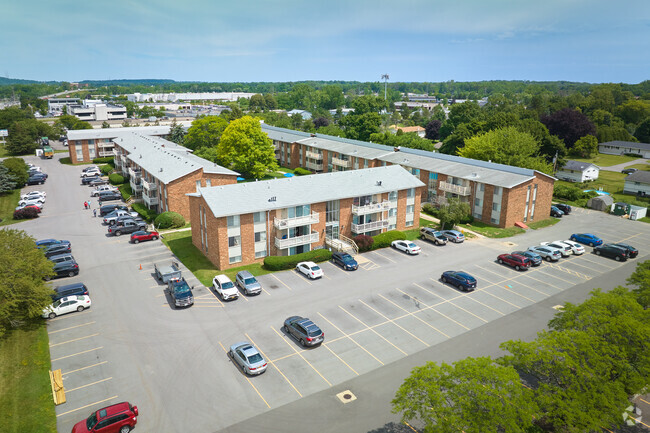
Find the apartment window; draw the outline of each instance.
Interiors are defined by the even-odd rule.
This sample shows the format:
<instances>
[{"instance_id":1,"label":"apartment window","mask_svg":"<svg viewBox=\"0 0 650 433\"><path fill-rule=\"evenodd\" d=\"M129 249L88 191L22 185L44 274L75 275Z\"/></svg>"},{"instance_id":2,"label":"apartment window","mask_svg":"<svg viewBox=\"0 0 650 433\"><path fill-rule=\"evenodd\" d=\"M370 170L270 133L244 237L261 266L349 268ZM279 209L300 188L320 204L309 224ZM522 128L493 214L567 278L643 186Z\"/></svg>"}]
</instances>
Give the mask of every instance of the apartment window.
<instances>
[{"instance_id":1,"label":"apartment window","mask_svg":"<svg viewBox=\"0 0 650 433\"><path fill-rule=\"evenodd\" d=\"M238 246L241 244L241 238L238 234L237 236L232 236L228 237L228 243L229 247L233 247Z\"/></svg>"},{"instance_id":2,"label":"apartment window","mask_svg":"<svg viewBox=\"0 0 650 433\"><path fill-rule=\"evenodd\" d=\"M211 187L211 179L206 179L206 187Z\"/></svg>"},{"instance_id":3,"label":"apartment window","mask_svg":"<svg viewBox=\"0 0 650 433\"><path fill-rule=\"evenodd\" d=\"M492 209L494 212L498 212L500 209L500 204L498 203L493 203L492 208Z\"/></svg>"},{"instance_id":4,"label":"apartment window","mask_svg":"<svg viewBox=\"0 0 650 433\"><path fill-rule=\"evenodd\" d=\"M429 180L437 180L438 178L438 173L429 173Z\"/></svg>"},{"instance_id":5,"label":"apartment window","mask_svg":"<svg viewBox=\"0 0 650 433\"><path fill-rule=\"evenodd\" d=\"M331 223L339 221L340 208L340 204L339 200L330 201L326 202L326 223Z\"/></svg>"},{"instance_id":6,"label":"apartment window","mask_svg":"<svg viewBox=\"0 0 650 433\"><path fill-rule=\"evenodd\" d=\"M228 228L239 227L240 224L239 215L236 215L232 216L228 216L227 219L227 226Z\"/></svg>"},{"instance_id":7,"label":"apartment window","mask_svg":"<svg viewBox=\"0 0 650 433\"><path fill-rule=\"evenodd\" d=\"M83 149L81 147L77 147L76 150L76 154L77 160L83 160Z\"/></svg>"},{"instance_id":8,"label":"apartment window","mask_svg":"<svg viewBox=\"0 0 650 433\"><path fill-rule=\"evenodd\" d=\"M262 212L257 212L253 214L254 222L255 223L261 223L266 222L265 214L262 210Z\"/></svg>"},{"instance_id":9,"label":"apartment window","mask_svg":"<svg viewBox=\"0 0 650 433\"><path fill-rule=\"evenodd\" d=\"M407 190L407 198L411 198L415 197L415 188L411 188Z\"/></svg>"},{"instance_id":10,"label":"apartment window","mask_svg":"<svg viewBox=\"0 0 650 433\"><path fill-rule=\"evenodd\" d=\"M256 251L255 254L255 258L261 258L266 257L267 253L266 254L266 250L262 250L260 251Z\"/></svg>"},{"instance_id":11,"label":"apartment window","mask_svg":"<svg viewBox=\"0 0 650 433\"><path fill-rule=\"evenodd\" d=\"M495 186L494 187L494 191L493 193L495 196L500 194L501 189L499 188L501 187Z\"/></svg>"},{"instance_id":12,"label":"apartment window","mask_svg":"<svg viewBox=\"0 0 650 433\"><path fill-rule=\"evenodd\" d=\"M240 255L236 256L229 257L229 264L237 263L242 261L242 256Z\"/></svg>"},{"instance_id":13,"label":"apartment window","mask_svg":"<svg viewBox=\"0 0 650 433\"><path fill-rule=\"evenodd\" d=\"M201 182L202 181L198 180L196 182L196 189L198 190L201 186Z\"/></svg>"},{"instance_id":14,"label":"apartment window","mask_svg":"<svg viewBox=\"0 0 650 433\"><path fill-rule=\"evenodd\" d=\"M395 202L396 201L397 201L398 196L398 192L396 191L392 191L390 192L389 193L389 201Z\"/></svg>"},{"instance_id":15,"label":"apartment window","mask_svg":"<svg viewBox=\"0 0 650 433\"><path fill-rule=\"evenodd\" d=\"M413 214L414 212L414 205L407 205L406 208L406 214Z\"/></svg>"},{"instance_id":16,"label":"apartment window","mask_svg":"<svg viewBox=\"0 0 650 433\"><path fill-rule=\"evenodd\" d=\"M481 207L481 199L477 198L475 198L474 202L474 206L477 207Z\"/></svg>"},{"instance_id":17,"label":"apartment window","mask_svg":"<svg viewBox=\"0 0 650 433\"><path fill-rule=\"evenodd\" d=\"M484 192L485 184L481 183L479 185L479 190L482 192Z\"/></svg>"},{"instance_id":18,"label":"apartment window","mask_svg":"<svg viewBox=\"0 0 650 433\"><path fill-rule=\"evenodd\" d=\"M96 156L94 155L96 155L94 146L90 146L88 150L89 152L89 157L90 159L94 159Z\"/></svg>"},{"instance_id":19,"label":"apartment window","mask_svg":"<svg viewBox=\"0 0 650 433\"><path fill-rule=\"evenodd\" d=\"M261 231L263 232L258 232L254 233L254 240L256 243L259 242L265 242L267 238L266 233L266 231Z\"/></svg>"},{"instance_id":20,"label":"apartment window","mask_svg":"<svg viewBox=\"0 0 650 433\"><path fill-rule=\"evenodd\" d=\"M93 139L89 139L88 142L89 145L93 145L95 144L95 140Z\"/></svg>"},{"instance_id":21,"label":"apartment window","mask_svg":"<svg viewBox=\"0 0 650 433\"><path fill-rule=\"evenodd\" d=\"M390 208L388 212L388 216L391 217L396 217L397 215L397 208Z\"/></svg>"}]
</instances>

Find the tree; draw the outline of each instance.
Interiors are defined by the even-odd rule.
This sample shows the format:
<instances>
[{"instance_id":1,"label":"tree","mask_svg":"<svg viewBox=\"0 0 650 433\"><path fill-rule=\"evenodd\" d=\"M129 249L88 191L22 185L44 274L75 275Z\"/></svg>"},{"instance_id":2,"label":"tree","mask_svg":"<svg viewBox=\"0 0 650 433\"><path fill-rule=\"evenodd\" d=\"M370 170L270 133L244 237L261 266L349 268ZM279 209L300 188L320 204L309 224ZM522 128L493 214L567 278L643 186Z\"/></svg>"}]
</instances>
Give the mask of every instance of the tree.
<instances>
[{"instance_id":1,"label":"tree","mask_svg":"<svg viewBox=\"0 0 650 433\"><path fill-rule=\"evenodd\" d=\"M395 135L389 132L381 133L375 133L370 135L370 141L372 142L394 147L400 147L418 149L430 151L434 151L434 146L431 141L420 137L415 133L404 133L400 128Z\"/></svg>"},{"instance_id":2,"label":"tree","mask_svg":"<svg viewBox=\"0 0 650 433\"><path fill-rule=\"evenodd\" d=\"M223 118L216 116L204 116L193 121L191 126L188 130L187 134L184 138L183 145L191 149L196 150L202 147L208 147L217 146L224 131L228 125L228 122ZM175 133L178 138L178 130Z\"/></svg>"},{"instance_id":3,"label":"tree","mask_svg":"<svg viewBox=\"0 0 650 433\"><path fill-rule=\"evenodd\" d=\"M650 143L650 119L647 119L640 124L636 129L634 135L640 142L645 143Z\"/></svg>"},{"instance_id":4,"label":"tree","mask_svg":"<svg viewBox=\"0 0 650 433\"><path fill-rule=\"evenodd\" d=\"M176 123L176 119L174 118L170 126L170 130L167 139L177 144L183 145L186 133L182 125Z\"/></svg>"},{"instance_id":5,"label":"tree","mask_svg":"<svg viewBox=\"0 0 650 433\"><path fill-rule=\"evenodd\" d=\"M16 185L21 186L25 185L29 177L28 172L28 167L22 158L7 158L2 161L2 165L7 168L8 174L12 179Z\"/></svg>"},{"instance_id":6,"label":"tree","mask_svg":"<svg viewBox=\"0 0 650 433\"><path fill-rule=\"evenodd\" d=\"M354 113L350 114L359 116L368 113L373 113L377 114L386 108L386 101L382 98L372 95L366 95L353 99L351 102L351 107L354 108ZM349 115L345 117L349 117Z\"/></svg>"},{"instance_id":7,"label":"tree","mask_svg":"<svg viewBox=\"0 0 650 433\"><path fill-rule=\"evenodd\" d=\"M330 123L330 122L327 118L323 117L318 117L313 120L314 127L316 128L316 129L328 126Z\"/></svg>"},{"instance_id":8,"label":"tree","mask_svg":"<svg viewBox=\"0 0 650 433\"><path fill-rule=\"evenodd\" d=\"M640 100L630 100L619 106L615 111L619 117L627 123L634 125L638 125L643 121L650 118L650 101Z\"/></svg>"},{"instance_id":9,"label":"tree","mask_svg":"<svg viewBox=\"0 0 650 433\"><path fill-rule=\"evenodd\" d=\"M381 118L379 114L375 112L368 112L359 115L355 112L347 115L342 118L340 123L345 127L345 134L347 138L349 138L364 141L369 141L370 135L379 132L381 124Z\"/></svg>"},{"instance_id":10,"label":"tree","mask_svg":"<svg viewBox=\"0 0 650 433\"><path fill-rule=\"evenodd\" d=\"M596 128L589 118L579 111L569 108L564 108L540 119L546 126L552 135L556 135L563 140L567 148L571 149L576 141L580 138L587 135L596 135Z\"/></svg>"},{"instance_id":11,"label":"tree","mask_svg":"<svg viewBox=\"0 0 650 433\"><path fill-rule=\"evenodd\" d=\"M44 277L54 275L52 270L53 264L36 248L34 240L23 231L12 229L2 229L0 233L0 261L3 265L3 282L0 286L0 337L9 329L18 327L30 320L40 317L43 309L52 302L51 297L52 289L44 283Z\"/></svg>"},{"instance_id":12,"label":"tree","mask_svg":"<svg viewBox=\"0 0 650 433\"><path fill-rule=\"evenodd\" d=\"M341 107L345 104L345 97L341 87L337 85L325 85L322 90L322 95L320 99L320 107L326 110L333 110L337 109Z\"/></svg>"},{"instance_id":13,"label":"tree","mask_svg":"<svg viewBox=\"0 0 650 433\"><path fill-rule=\"evenodd\" d=\"M632 291L636 296L639 303L645 310L650 309L650 260L638 263L635 270L627 280L627 283L638 287Z\"/></svg>"},{"instance_id":14,"label":"tree","mask_svg":"<svg viewBox=\"0 0 650 433\"><path fill-rule=\"evenodd\" d=\"M448 224L449 224L452 228L464 218L471 214L471 209L469 203L462 202L456 198L451 198L446 205L442 206L438 211L438 215L443 231Z\"/></svg>"},{"instance_id":15,"label":"tree","mask_svg":"<svg viewBox=\"0 0 650 433\"><path fill-rule=\"evenodd\" d=\"M601 125L597 127L597 134L598 142L601 143L612 141L623 141L636 142L638 139L631 135L625 127L621 126L613 126Z\"/></svg>"},{"instance_id":16,"label":"tree","mask_svg":"<svg viewBox=\"0 0 650 433\"><path fill-rule=\"evenodd\" d=\"M432 119L426 124L425 129L425 138L433 141L437 141L440 137L439 134L442 123L439 119Z\"/></svg>"},{"instance_id":17,"label":"tree","mask_svg":"<svg viewBox=\"0 0 650 433\"><path fill-rule=\"evenodd\" d=\"M454 104L451 106L448 119L451 125L455 127L463 123L469 123L476 120L483 120L484 115L477 102L468 101L460 104Z\"/></svg>"},{"instance_id":18,"label":"tree","mask_svg":"<svg viewBox=\"0 0 650 433\"><path fill-rule=\"evenodd\" d=\"M520 131L513 127L508 127L490 131L469 139L465 141L465 146L458 150L458 154L463 157L493 162L538 170L548 174L552 173L552 169L551 165L539 156L540 145L532 135Z\"/></svg>"},{"instance_id":19,"label":"tree","mask_svg":"<svg viewBox=\"0 0 650 433\"><path fill-rule=\"evenodd\" d=\"M222 165L231 166L245 176L260 178L264 176L268 171L272 171L278 168L275 158L275 152L272 142L262 130L259 120L249 116L245 116L240 119L233 120L224 131L217 147L219 161Z\"/></svg>"},{"instance_id":20,"label":"tree","mask_svg":"<svg viewBox=\"0 0 650 433\"><path fill-rule=\"evenodd\" d=\"M265 94L264 96L265 104L265 108L268 110L272 110L277 109L278 105L277 101L276 100L272 94Z\"/></svg>"},{"instance_id":21,"label":"tree","mask_svg":"<svg viewBox=\"0 0 650 433\"><path fill-rule=\"evenodd\" d=\"M106 129L110 128L110 124L106 121L104 121L101 126L103 128L101 129Z\"/></svg>"},{"instance_id":22,"label":"tree","mask_svg":"<svg viewBox=\"0 0 650 433\"><path fill-rule=\"evenodd\" d=\"M503 431L511 433L524 432L531 427L535 408L531 391L522 385L518 374L513 367L500 366L488 357L481 358L469 358L456 362L452 365L429 362L424 366L414 368L409 376L399 388L392 403L394 413L402 413L402 421L410 421L415 419L424 423L424 432L455 432L478 433Z\"/></svg>"},{"instance_id":23,"label":"tree","mask_svg":"<svg viewBox=\"0 0 650 433\"><path fill-rule=\"evenodd\" d=\"M592 135L587 135L576 141L572 150L572 154L579 157L584 158L591 158L597 154L598 154L598 142L597 138Z\"/></svg>"},{"instance_id":24,"label":"tree","mask_svg":"<svg viewBox=\"0 0 650 433\"><path fill-rule=\"evenodd\" d=\"M31 119L26 120L16 121L9 129L9 136L7 140L6 149L11 155L33 154L37 146L38 130L34 122L41 123Z\"/></svg>"},{"instance_id":25,"label":"tree","mask_svg":"<svg viewBox=\"0 0 650 433\"><path fill-rule=\"evenodd\" d=\"M250 97L249 107L252 109L259 109L263 110L265 108L266 104L265 100L263 95L259 94L255 94Z\"/></svg>"},{"instance_id":26,"label":"tree","mask_svg":"<svg viewBox=\"0 0 650 433\"><path fill-rule=\"evenodd\" d=\"M22 120L33 119L34 117L29 111L22 109L18 107L13 106L0 110L0 129L8 129L16 122Z\"/></svg>"},{"instance_id":27,"label":"tree","mask_svg":"<svg viewBox=\"0 0 650 433\"><path fill-rule=\"evenodd\" d=\"M0 164L0 195L3 195L11 191L15 188L17 183L14 178L9 172L8 168L4 164Z\"/></svg>"}]
</instances>

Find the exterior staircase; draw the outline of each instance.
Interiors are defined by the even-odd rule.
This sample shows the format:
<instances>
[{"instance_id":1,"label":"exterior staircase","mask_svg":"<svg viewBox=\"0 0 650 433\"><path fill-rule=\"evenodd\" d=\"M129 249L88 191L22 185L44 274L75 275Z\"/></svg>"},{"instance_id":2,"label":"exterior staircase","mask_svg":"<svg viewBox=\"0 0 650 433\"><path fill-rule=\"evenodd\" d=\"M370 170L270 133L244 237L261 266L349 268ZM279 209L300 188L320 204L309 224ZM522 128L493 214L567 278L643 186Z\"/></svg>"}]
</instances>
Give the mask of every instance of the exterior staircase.
<instances>
[{"instance_id":1,"label":"exterior staircase","mask_svg":"<svg viewBox=\"0 0 650 433\"><path fill-rule=\"evenodd\" d=\"M351 239L340 234L339 238L325 237L326 245L335 251L342 252L346 252L351 255L355 256L359 254L359 250L357 244Z\"/></svg>"}]
</instances>

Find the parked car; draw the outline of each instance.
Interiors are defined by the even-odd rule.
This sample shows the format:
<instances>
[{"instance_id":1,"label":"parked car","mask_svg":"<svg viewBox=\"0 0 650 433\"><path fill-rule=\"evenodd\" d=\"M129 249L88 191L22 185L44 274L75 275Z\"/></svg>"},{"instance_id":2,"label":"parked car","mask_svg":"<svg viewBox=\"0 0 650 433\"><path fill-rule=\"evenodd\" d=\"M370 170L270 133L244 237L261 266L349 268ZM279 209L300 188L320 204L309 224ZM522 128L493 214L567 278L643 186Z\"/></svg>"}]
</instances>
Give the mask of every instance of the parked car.
<instances>
[{"instance_id":1,"label":"parked car","mask_svg":"<svg viewBox=\"0 0 650 433\"><path fill-rule=\"evenodd\" d=\"M570 245L562 243L563 242L541 242L541 245L547 246L559 250L562 256L563 257L567 257L573 253L572 247Z\"/></svg>"},{"instance_id":2,"label":"parked car","mask_svg":"<svg viewBox=\"0 0 650 433\"><path fill-rule=\"evenodd\" d=\"M53 270L55 273L54 277L47 276L44 280L49 280L52 278L66 277L64 276L72 277L79 274L79 264L72 262L62 262L54 264Z\"/></svg>"},{"instance_id":3,"label":"parked car","mask_svg":"<svg viewBox=\"0 0 650 433\"><path fill-rule=\"evenodd\" d=\"M48 177L42 174L38 173L36 174L29 175L27 182L27 185L31 185L44 184Z\"/></svg>"},{"instance_id":4,"label":"parked car","mask_svg":"<svg viewBox=\"0 0 650 433\"><path fill-rule=\"evenodd\" d=\"M137 231L132 233L130 238L130 242L136 244L143 241L156 240L159 238L159 233L155 231Z\"/></svg>"},{"instance_id":5,"label":"parked car","mask_svg":"<svg viewBox=\"0 0 650 433\"><path fill-rule=\"evenodd\" d=\"M523 256L527 258L531 261L532 266L539 266L542 262L543 261L542 257L538 254L531 251L526 250L524 251L515 251L511 253L514 255L518 255Z\"/></svg>"},{"instance_id":6,"label":"parked car","mask_svg":"<svg viewBox=\"0 0 650 433\"><path fill-rule=\"evenodd\" d=\"M447 240L451 241L455 243L462 243L465 239L464 235L460 231L454 230L442 230L441 232L447 239Z\"/></svg>"},{"instance_id":7,"label":"parked car","mask_svg":"<svg viewBox=\"0 0 650 433\"><path fill-rule=\"evenodd\" d=\"M611 245L614 245L622 248L628 252L628 257L631 258L636 258L638 255L639 250L629 244L621 243L614 243Z\"/></svg>"},{"instance_id":8,"label":"parked car","mask_svg":"<svg viewBox=\"0 0 650 433\"><path fill-rule=\"evenodd\" d=\"M118 204L107 204L101 206L99 211L99 215L103 217L104 216L117 209L124 210L128 210L128 207L124 205Z\"/></svg>"},{"instance_id":9,"label":"parked car","mask_svg":"<svg viewBox=\"0 0 650 433\"><path fill-rule=\"evenodd\" d=\"M70 244L55 244L48 247L44 250L44 254L46 258L50 258L50 257L62 254L66 254L71 252L71 248Z\"/></svg>"},{"instance_id":10,"label":"parked car","mask_svg":"<svg viewBox=\"0 0 650 433\"><path fill-rule=\"evenodd\" d=\"M24 206L19 206L15 208L15 210L26 209L32 209L36 210L37 213L41 213L42 211L42 206L34 205L28 205Z\"/></svg>"},{"instance_id":11,"label":"parked car","mask_svg":"<svg viewBox=\"0 0 650 433\"><path fill-rule=\"evenodd\" d=\"M49 238L51 239L45 239L39 240L35 242L37 248L42 249L43 249L56 244L62 244L71 245L71 243L67 240L59 240L53 239Z\"/></svg>"},{"instance_id":12,"label":"parked car","mask_svg":"<svg viewBox=\"0 0 650 433\"><path fill-rule=\"evenodd\" d=\"M571 213L572 209L570 205L562 203L557 203L559 204L555 204L555 207L562 211L563 213L567 215Z\"/></svg>"},{"instance_id":13,"label":"parked car","mask_svg":"<svg viewBox=\"0 0 650 433\"><path fill-rule=\"evenodd\" d=\"M527 270L531 265L531 261L524 256L512 254L502 254L497 257L498 264L506 264L518 270Z\"/></svg>"},{"instance_id":14,"label":"parked car","mask_svg":"<svg viewBox=\"0 0 650 433\"><path fill-rule=\"evenodd\" d=\"M89 186L94 187L105 185L107 185L109 181L108 180L107 178L101 177L96 177L98 178L94 178L89 182L88 183Z\"/></svg>"},{"instance_id":15,"label":"parked car","mask_svg":"<svg viewBox=\"0 0 650 433\"><path fill-rule=\"evenodd\" d=\"M168 281L168 285L167 290L172 298L174 302L175 307L187 307L193 305L194 301L192 290L184 278L173 278Z\"/></svg>"},{"instance_id":16,"label":"parked car","mask_svg":"<svg viewBox=\"0 0 650 433\"><path fill-rule=\"evenodd\" d=\"M613 244L604 244L594 247L593 252L597 255L601 255L606 257L615 259L617 261L626 261L628 257L628 253L627 249L618 246Z\"/></svg>"},{"instance_id":17,"label":"parked car","mask_svg":"<svg viewBox=\"0 0 650 433\"><path fill-rule=\"evenodd\" d=\"M588 233L578 233L570 235L570 240L591 246L592 247L604 244L603 243L603 240L596 236L592 234Z\"/></svg>"},{"instance_id":18,"label":"parked car","mask_svg":"<svg viewBox=\"0 0 650 433\"><path fill-rule=\"evenodd\" d=\"M543 258L548 261L558 261L562 256L561 252L557 249L551 247L545 246L531 246L527 250L539 255Z\"/></svg>"},{"instance_id":19,"label":"parked car","mask_svg":"<svg viewBox=\"0 0 650 433\"><path fill-rule=\"evenodd\" d=\"M145 224L146 226L146 222L138 215L134 217L134 216L131 214L136 212L134 212L127 214L118 216L115 220L110 223L110 225L124 225L125 222L129 221L133 221L139 224Z\"/></svg>"},{"instance_id":20,"label":"parked car","mask_svg":"<svg viewBox=\"0 0 650 433\"><path fill-rule=\"evenodd\" d=\"M72 254L68 253L64 253L62 254L54 255L47 258L51 261L55 263L70 261L71 262L76 262Z\"/></svg>"},{"instance_id":21,"label":"parked car","mask_svg":"<svg viewBox=\"0 0 650 433\"><path fill-rule=\"evenodd\" d=\"M297 264L296 269L311 279L321 278L324 275L322 269L315 263L311 261L304 261L306 262L301 262Z\"/></svg>"},{"instance_id":22,"label":"parked car","mask_svg":"<svg viewBox=\"0 0 650 433\"><path fill-rule=\"evenodd\" d=\"M99 180L101 180L101 177L99 175L95 175L93 176L83 177L81 180L82 185L89 185L93 182Z\"/></svg>"},{"instance_id":23,"label":"parked car","mask_svg":"<svg viewBox=\"0 0 650 433\"><path fill-rule=\"evenodd\" d=\"M446 271L442 273L441 280L444 284L448 283L453 286L457 287L460 291L472 291L476 288L477 284L477 280L473 277L467 273L462 271Z\"/></svg>"},{"instance_id":24,"label":"parked car","mask_svg":"<svg viewBox=\"0 0 650 433\"><path fill-rule=\"evenodd\" d=\"M267 362L261 354L251 343L245 342L240 342L231 346L228 353L231 358L242 370L245 374L252 375L262 374L267 369Z\"/></svg>"},{"instance_id":25,"label":"parked car","mask_svg":"<svg viewBox=\"0 0 650 433\"><path fill-rule=\"evenodd\" d=\"M398 240L391 242L391 247L404 252L410 255L416 255L421 252L421 248L413 242L404 240Z\"/></svg>"},{"instance_id":26,"label":"parked car","mask_svg":"<svg viewBox=\"0 0 650 433\"><path fill-rule=\"evenodd\" d=\"M342 252L334 252L332 255L332 259L333 263L338 264L342 268L346 270L358 270L358 263L350 254Z\"/></svg>"},{"instance_id":27,"label":"parked car","mask_svg":"<svg viewBox=\"0 0 650 433\"><path fill-rule=\"evenodd\" d=\"M236 275L236 283L240 288L247 295L256 294L260 294L262 290L261 284L258 281L249 271L239 271Z\"/></svg>"},{"instance_id":28,"label":"parked car","mask_svg":"<svg viewBox=\"0 0 650 433\"><path fill-rule=\"evenodd\" d=\"M103 219L103 223L106 224L112 225L116 223L118 217L123 216L127 216L133 219L140 217L138 213L134 211L130 211L121 209L116 209L105 215Z\"/></svg>"},{"instance_id":29,"label":"parked car","mask_svg":"<svg viewBox=\"0 0 650 433\"><path fill-rule=\"evenodd\" d=\"M569 240L564 240L562 241L554 241L554 243L561 243L570 246L574 255L580 255L584 253L585 252L585 248L580 244L576 242Z\"/></svg>"},{"instance_id":30,"label":"parked car","mask_svg":"<svg viewBox=\"0 0 650 433\"><path fill-rule=\"evenodd\" d=\"M92 177L97 176L101 176L101 171L97 168L94 169L89 169L85 171L82 171L82 173L80 175L81 178Z\"/></svg>"},{"instance_id":31,"label":"parked car","mask_svg":"<svg viewBox=\"0 0 650 433\"><path fill-rule=\"evenodd\" d=\"M43 312L42 317L52 319L58 316L76 311L80 312L87 308L90 308L91 304L91 300L89 296L85 295L80 295L76 296L71 296L62 298L57 300L52 304L44 309Z\"/></svg>"},{"instance_id":32,"label":"parked car","mask_svg":"<svg viewBox=\"0 0 650 433\"><path fill-rule=\"evenodd\" d=\"M127 433L137 425L138 410L137 406L133 406L127 402L121 402L95 411L85 420L81 421L74 425L71 433Z\"/></svg>"},{"instance_id":33,"label":"parked car","mask_svg":"<svg viewBox=\"0 0 650 433\"><path fill-rule=\"evenodd\" d=\"M111 201L122 200L122 197L121 193L113 191L103 191L98 194L98 201L101 203L107 201Z\"/></svg>"},{"instance_id":34,"label":"parked car","mask_svg":"<svg viewBox=\"0 0 650 433\"><path fill-rule=\"evenodd\" d=\"M42 207L44 203L45 200L40 198L32 198L30 199L23 199L18 202L18 205L23 207L28 206L37 206Z\"/></svg>"},{"instance_id":35,"label":"parked car","mask_svg":"<svg viewBox=\"0 0 650 433\"><path fill-rule=\"evenodd\" d=\"M634 173L638 171L638 169L636 168L626 168L621 171L621 173L628 174L628 175Z\"/></svg>"},{"instance_id":36,"label":"parked car","mask_svg":"<svg viewBox=\"0 0 650 433\"><path fill-rule=\"evenodd\" d=\"M312 321L310 319L299 316L291 316L284 321L284 328L285 332L297 340L303 347L320 345L324 340L324 334L320 328Z\"/></svg>"},{"instance_id":37,"label":"parked car","mask_svg":"<svg viewBox=\"0 0 650 433\"><path fill-rule=\"evenodd\" d=\"M447 245L447 240L446 236L441 233L441 232L428 227L424 227L420 229L420 238L423 240L428 240L438 245Z\"/></svg>"},{"instance_id":38,"label":"parked car","mask_svg":"<svg viewBox=\"0 0 650 433\"><path fill-rule=\"evenodd\" d=\"M107 191L114 191L114 192L118 191L118 188L114 186L106 185L101 185L91 191L90 195L93 197L98 195L100 192Z\"/></svg>"},{"instance_id":39,"label":"parked car","mask_svg":"<svg viewBox=\"0 0 650 433\"><path fill-rule=\"evenodd\" d=\"M54 288L54 292L51 296L53 301L66 297L71 296L89 295L89 291L86 285L80 281L76 283L68 284L69 285L58 286Z\"/></svg>"},{"instance_id":40,"label":"parked car","mask_svg":"<svg viewBox=\"0 0 650 433\"><path fill-rule=\"evenodd\" d=\"M220 275L216 275L213 279L213 289L224 301L238 299L239 293L235 285L224 273Z\"/></svg>"},{"instance_id":41,"label":"parked car","mask_svg":"<svg viewBox=\"0 0 650 433\"><path fill-rule=\"evenodd\" d=\"M147 227L147 224L143 222L138 222L134 220L128 220L120 224L113 225L108 228L108 235L122 236L120 235L125 234L133 233L137 231L145 231Z\"/></svg>"},{"instance_id":42,"label":"parked car","mask_svg":"<svg viewBox=\"0 0 650 433\"><path fill-rule=\"evenodd\" d=\"M21 199L26 200L32 199L36 199L41 198L44 202L47 194L43 191L31 191L29 192L21 195Z\"/></svg>"},{"instance_id":43,"label":"parked car","mask_svg":"<svg viewBox=\"0 0 650 433\"><path fill-rule=\"evenodd\" d=\"M95 165L91 165L87 166L82 169L82 173L84 173L94 171L100 171L100 170L99 166Z\"/></svg>"},{"instance_id":44,"label":"parked car","mask_svg":"<svg viewBox=\"0 0 650 433\"><path fill-rule=\"evenodd\" d=\"M551 206L550 215L550 216L560 218L564 215L564 212L555 206Z\"/></svg>"}]
</instances>

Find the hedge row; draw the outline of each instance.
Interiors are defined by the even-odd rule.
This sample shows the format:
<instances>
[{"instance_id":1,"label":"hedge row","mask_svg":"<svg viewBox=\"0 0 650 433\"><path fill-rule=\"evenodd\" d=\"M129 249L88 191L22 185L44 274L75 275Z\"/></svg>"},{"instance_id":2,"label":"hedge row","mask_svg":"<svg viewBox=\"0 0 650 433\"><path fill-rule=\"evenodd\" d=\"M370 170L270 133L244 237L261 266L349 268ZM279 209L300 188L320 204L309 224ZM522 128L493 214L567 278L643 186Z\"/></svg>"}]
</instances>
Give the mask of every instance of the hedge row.
<instances>
[{"instance_id":1,"label":"hedge row","mask_svg":"<svg viewBox=\"0 0 650 433\"><path fill-rule=\"evenodd\" d=\"M304 168L299 167L295 169L294 170L294 174L298 176L309 175L313 173L311 171Z\"/></svg>"},{"instance_id":2,"label":"hedge row","mask_svg":"<svg viewBox=\"0 0 650 433\"><path fill-rule=\"evenodd\" d=\"M109 175L113 170L114 168L110 165L107 164L100 167L100 171L105 175Z\"/></svg>"},{"instance_id":3,"label":"hedge row","mask_svg":"<svg viewBox=\"0 0 650 433\"><path fill-rule=\"evenodd\" d=\"M114 158L115 157L99 157L93 159L92 162L96 164L105 164L113 162Z\"/></svg>"},{"instance_id":4,"label":"hedge row","mask_svg":"<svg viewBox=\"0 0 650 433\"><path fill-rule=\"evenodd\" d=\"M123 199L127 202L133 194L132 188L130 184L128 183L124 183L118 187Z\"/></svg>"},{"instance_id":5,"label":"hedge row","mask_svg":"<svg viewBox=\"0 0 650 433\"><path fill-rule=\"evenodd\" d=\"M20 219L31 219L39 217L37 209L27 207L25 208L19 209L14 211L13 215L13 219L19 220Z\"/></svg>"},{"instance_id":6,"label":"hedge row","mask_svg":"<svg viewBox=\"0 0 650 433\"><path fill-rule=\"evenodd\" d=\"M404 240L406 235L402 232L397 230L391 230L393 231L388 231L375 236L373 238L372 250L389 247L393 241L398 240Z\"/></svg>"},{"instance_id":7,"label":"hedge row","mask_svg":"<svg viewBox=\"0 0 650 433\"><path fill-rule=\"evenodd\" d=\"M154 222L154 226L158 229L179 228L185 226L185 220L183 216L176 212L168 211L160 214L155 218Z\"/></svg>"},{"instance_id":8,"label":"hedge row","mask_svg":"<svg viewBox=\"0 0 650 433\"><path fill-rule=\"evenodd\" d=\"M133 203L132 205L132 209L138 213L142 218L143 219L149 223L153 221L157 216L158 214L141 203Z\"/></svg>"},{"instance_id":9,"label":"hedge row","mask_svg":"<svg viewBox=\"0 0 650 433\"><path fill-rule=\"evenodd\" d=\"M323 262L331 259L332 255L332 252L326 249L318 249L315 250L295 255L287 256L267 256L264 260L264 268L271 271L277 271L291 269L295 268L298 263L304 261Z\"/></svg>"},{"instance_id":10,"label":"hedge row","mask_svg":"<svg viewBox=\"0 0 650 433\"><path fill-rule=\"evenodd\" d=\"M125 183L126 181L125 177L118 173L113 173L109 175L109 182L113 185L120 185Z\"/></svg>"}]
</instances>

